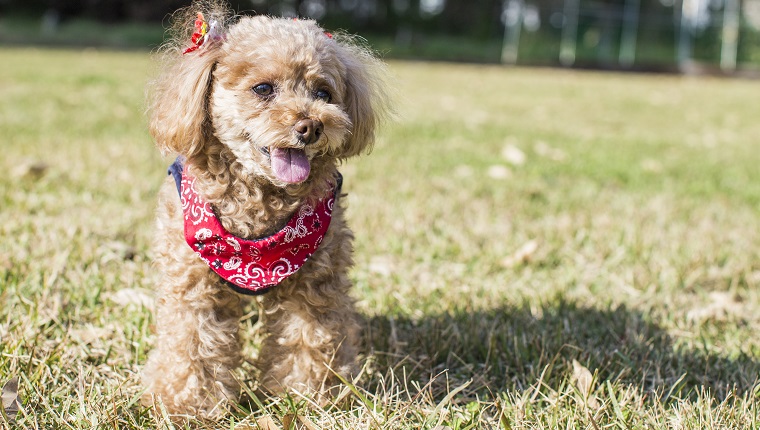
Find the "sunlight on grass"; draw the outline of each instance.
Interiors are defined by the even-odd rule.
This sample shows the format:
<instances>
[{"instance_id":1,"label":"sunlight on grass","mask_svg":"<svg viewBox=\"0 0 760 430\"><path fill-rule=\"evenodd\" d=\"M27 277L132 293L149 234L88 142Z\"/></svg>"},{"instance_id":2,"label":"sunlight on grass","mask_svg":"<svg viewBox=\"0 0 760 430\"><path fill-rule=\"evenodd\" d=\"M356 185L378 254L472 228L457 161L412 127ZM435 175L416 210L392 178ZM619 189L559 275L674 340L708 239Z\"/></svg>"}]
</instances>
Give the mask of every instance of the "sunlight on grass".
<instances>
[{"instance_id":1,"label":"sunlight on grass","mask_svg":"<svg viewBox=\"0 0 760 430\"><path fill-rule=\"evenodd\" d=\"M355 293L365 323L364 375L332 405L316 406L311 399L257 399L241 406L221 423L196 423L203 428L257 428L265 421L286 428L423 428L755 428L759 421L760 369L760 168L760 108L755 81L418 63L392 63L398 103L397 120L384 129L374 153L343 165L350 222L356 233ZM169 428L164 416L139 407L139 371L152 342L150 242L155 195L168 163L152 146L144 114L144 87L153 70L147 54L94 51L14 50L0 50L0 129L3 135L0 192L0 386L17 375L24 410L15 419L20 428ZM256 313L253 307L243 323L246 352L256 354ZM249 391L255 384L249 363L239 374Z\"/></svg>"}]
</instances>

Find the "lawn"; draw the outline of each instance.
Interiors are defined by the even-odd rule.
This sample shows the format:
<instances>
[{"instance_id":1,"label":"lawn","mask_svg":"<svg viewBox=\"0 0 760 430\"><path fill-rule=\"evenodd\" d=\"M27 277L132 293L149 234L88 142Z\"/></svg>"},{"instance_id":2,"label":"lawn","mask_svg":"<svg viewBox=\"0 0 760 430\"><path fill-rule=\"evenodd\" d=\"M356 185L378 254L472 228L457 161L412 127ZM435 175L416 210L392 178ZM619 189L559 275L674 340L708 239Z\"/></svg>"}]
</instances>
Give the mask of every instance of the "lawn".
<instances>
[{"instance_id":1,"label":"lawn","mask_svg":"<svg viewBox=\"0 0 760 430\"><path fill-rule=\"evenodd\" d=\"M383 131L373 154L343 165L349 220L356 233L355 293L365 329L362 377L331 405L320 407L303 398L267 399L241 406L219 423L193 423L201 428L238 429L272 428L505 429L584 428L756 429L760 421L760 85L757 81L655 75L609 74L561 70L392 62L398 116ZM155 196L170 159L158 155L145 128L144 86L154 72L148 54L2 48L0 76L0 220L0 386L17 376L22 407L13 428L44 429L106 429L173 428L163 414L139 407L139 371L153 342L151 236ZM253 306L242 322L246 350L252 358L257 354L257 313ZM249 390L255 388L254 368L246 362L239 375ZM16 393L9 384L3 399Z\"/></svg>"}]
</instances>

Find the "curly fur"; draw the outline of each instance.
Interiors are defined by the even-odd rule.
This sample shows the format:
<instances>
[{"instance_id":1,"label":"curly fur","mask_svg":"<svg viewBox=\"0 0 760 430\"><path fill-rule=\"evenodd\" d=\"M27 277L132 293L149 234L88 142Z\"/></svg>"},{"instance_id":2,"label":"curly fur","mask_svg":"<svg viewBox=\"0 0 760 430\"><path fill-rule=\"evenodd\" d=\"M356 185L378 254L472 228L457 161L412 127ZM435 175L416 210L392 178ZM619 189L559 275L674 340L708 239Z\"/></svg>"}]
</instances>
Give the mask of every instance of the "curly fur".
<instances>
[{"instance_id":1,"label":"curly fur","mask_svg":"<svg viewBox=\"0 0 760 430\"><path fill-rule=\"evenodd\" d=\"M280 229L304 201L325 193L341 161L371 149L376 128L387 111L387 99L383 91L383 65L369 51L346 36L328 37L314 21L245 16L236 21L222 4L202 2L175 16L176 39L167 43L162 54L163 71L149 92L150 131L162 152L185 155L199 194L212 204L226 230L242 238L264 237ZM237 330L243 301L212 272L184 242L182 210L173 181L168 177L160 190L154 263L162 273L156 316L157 337L142 376L147 389L143 401L149 405L159 399L170 412L212 417L224 412L226 403L236 400L240 390L232 372L242 361ZM259 358L260 386L274 394L292 391L324 396L336 382L334 372L349 378L354 371L359 333L347 272L352 264L352 236L339 203L321 247L301 269L258 300L264 311L265 336ZM301 183L285 183L273 172L267 151L275 148L303 148L310 161L310 175ZM199 50L182 56L198 9L222 28L223 38L206 42ZM325 130L317 141L306 146L294 136L294 123L305 118L320 120ZM262 98L251 90L261 82L271 83L277 89L273 97ZM328 87L332 97L329 103L315 98L315 90Z\"/></svg>"}]
</instances>

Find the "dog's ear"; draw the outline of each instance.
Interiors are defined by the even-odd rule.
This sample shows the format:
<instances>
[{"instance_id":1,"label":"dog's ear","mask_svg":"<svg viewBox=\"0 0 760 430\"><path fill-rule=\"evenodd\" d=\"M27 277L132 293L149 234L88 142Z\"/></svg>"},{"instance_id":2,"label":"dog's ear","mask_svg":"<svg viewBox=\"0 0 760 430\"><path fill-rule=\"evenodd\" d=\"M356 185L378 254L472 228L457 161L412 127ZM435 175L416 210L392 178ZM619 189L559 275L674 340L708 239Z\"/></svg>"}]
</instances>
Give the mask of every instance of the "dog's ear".
<instances>
[{"instance_id":1,"label":"dog's ear","mask_svg":"<svg viewBox=\"0 0 760 430\"><path fill-rule=\"evenodd\" d=\"M164 153L172 152L184 155L189 158L201 153L204 141L211 135L211 127L208 112L208 104L214 68L219 58L229 19L231 13L223 0L195 0L191 6L176 12L172 17L172 25L169 32L174 34L165 44L160 52L160 62L163 66L162 73L149 87L148 102L150 121L150 131L157 145Z\"/></svg>"},{"instance_id":2,"label":"dog's ear","mask_svg":"<svg viewBox=\"0 0 760 430\"><path fill-rule=\"evenodd\" d=\"M338 37L340 59L346 69L344 105L352 124L351 133L343 146L338 151L337 157L343 159L359 155L363 152L369 152L374 144L376 128L388 113L389 99L387 91L385 65L367 49L356 44L352 40Z\"/></svg>"},{"instance_id":3,"label":"dog's ear","mask_svg":"<svg viewBox=\"0 0 760 430\"><path fill-rule=\"evenodd\" d=\"M169 67L154 83L150 96L150 131L157 145L164 153L171 152L181 154L189 158L200 153L205 138L210 132L210 120L208 116L208 102L216 56L214 52L206 50L201 53L194 52L184 56Z\"/></svg>"}]
</instances>

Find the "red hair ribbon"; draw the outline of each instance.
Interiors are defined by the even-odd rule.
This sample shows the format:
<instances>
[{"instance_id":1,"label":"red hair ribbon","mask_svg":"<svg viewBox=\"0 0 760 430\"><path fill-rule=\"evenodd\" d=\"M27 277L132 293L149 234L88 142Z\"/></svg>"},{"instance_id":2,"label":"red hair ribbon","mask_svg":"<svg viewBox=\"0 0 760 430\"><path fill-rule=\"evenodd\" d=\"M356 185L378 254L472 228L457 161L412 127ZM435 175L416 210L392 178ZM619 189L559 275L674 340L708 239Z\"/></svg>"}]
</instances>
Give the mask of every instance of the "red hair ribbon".
<instances>
[{"instance_id":1,"label":"red hair ribbon","mask_svg":"<svg viewBox=\"0 0 760 430\"><path fill-rule=\"evenodd\" d=\"M195 21L195 31L191 37L192 46L183 51L183 55L197 50L206 41L209 30L209 26L201 12L197 12L197 17Z\"/></svg>"}]
</instances>

